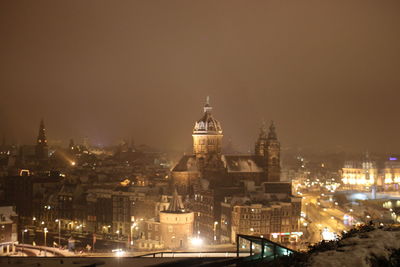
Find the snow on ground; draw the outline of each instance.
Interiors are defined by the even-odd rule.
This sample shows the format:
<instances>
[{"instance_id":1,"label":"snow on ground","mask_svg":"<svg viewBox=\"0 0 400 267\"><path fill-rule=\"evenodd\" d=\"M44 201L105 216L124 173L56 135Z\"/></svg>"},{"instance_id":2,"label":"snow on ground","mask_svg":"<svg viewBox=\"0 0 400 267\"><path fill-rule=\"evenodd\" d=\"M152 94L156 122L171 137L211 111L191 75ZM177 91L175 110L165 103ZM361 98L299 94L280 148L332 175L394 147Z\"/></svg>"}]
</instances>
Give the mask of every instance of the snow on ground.
<instances>
[{"instance_id":1,"label":"snow on ground","mask_svg":"<svg viewBox=\"0 0 400 267\"><path fill-rule=\"evenodd\" d=\"M382 258L389 259L393 249L400 249L400 231L392 231L379 229L369 232L356 234L356 236L343 239L344 240L339 241L339 247L335 250L325 251L311 256L310 262L312 267L349 266L365 267L370 266L370 260L374 258Z\"/></svg>"}]
</instances>

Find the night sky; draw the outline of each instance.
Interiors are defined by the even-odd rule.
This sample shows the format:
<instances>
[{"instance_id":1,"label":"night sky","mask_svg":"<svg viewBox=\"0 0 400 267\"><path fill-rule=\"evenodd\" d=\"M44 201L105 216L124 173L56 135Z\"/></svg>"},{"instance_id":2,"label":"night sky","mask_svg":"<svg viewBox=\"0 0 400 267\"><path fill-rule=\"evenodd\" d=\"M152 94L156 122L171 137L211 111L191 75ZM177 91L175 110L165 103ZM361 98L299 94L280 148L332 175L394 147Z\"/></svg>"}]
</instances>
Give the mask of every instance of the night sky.
<instances>
[{"instance_id":1,"label":"night sky","mask_svg":"<svg viewBox=\"0 0 400 267\"><path fill-rule=\"evenodd\" d=\"M400 111L400 1L353 0L315 1L169 1L3 1L0 6L0 135L4 135L8 143L15 142L22 144L34 143L40 119L44 118L49 140L54 143L61 141L65 144L72 137L79 144L86 135L95 144L114 144L123 138L134 138L137 144L144 143L157 147L182 151L190 146L192 129L195 121L201 117L206 95L210 96L216 118L221 122L226 140L230 138L239 150L246 151L253 147L262 120L275 120L282 147L305 147L324 150L400 152Z\"/></svg>"}]
</instances>

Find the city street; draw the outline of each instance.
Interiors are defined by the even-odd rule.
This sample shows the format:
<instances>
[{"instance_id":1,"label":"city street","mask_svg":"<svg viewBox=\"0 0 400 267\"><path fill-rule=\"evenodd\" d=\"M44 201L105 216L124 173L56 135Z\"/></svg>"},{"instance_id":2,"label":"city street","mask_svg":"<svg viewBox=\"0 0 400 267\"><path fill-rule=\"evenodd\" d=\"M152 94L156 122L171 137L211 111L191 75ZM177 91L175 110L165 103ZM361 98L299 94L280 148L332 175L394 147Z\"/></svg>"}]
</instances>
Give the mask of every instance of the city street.
<instances>
[{"instance_id":1,"label":"city street","mask_svg":"<svg viewBox=\"0 0 400 267\"><path fill-rule=\"evenodd\" d=\"M344 225L344 217L345 213L338 208L325 208L318 204L318 195L304 195L302 206L302 211L305 213L306 217L305 219L308 224L307 229L310 235L309 242L314 243L318 242L322 240L321 232L326 228L330 232L335 233L339 235L342 231L350 229L350 225Z\"/></svg>"}]
</instances>

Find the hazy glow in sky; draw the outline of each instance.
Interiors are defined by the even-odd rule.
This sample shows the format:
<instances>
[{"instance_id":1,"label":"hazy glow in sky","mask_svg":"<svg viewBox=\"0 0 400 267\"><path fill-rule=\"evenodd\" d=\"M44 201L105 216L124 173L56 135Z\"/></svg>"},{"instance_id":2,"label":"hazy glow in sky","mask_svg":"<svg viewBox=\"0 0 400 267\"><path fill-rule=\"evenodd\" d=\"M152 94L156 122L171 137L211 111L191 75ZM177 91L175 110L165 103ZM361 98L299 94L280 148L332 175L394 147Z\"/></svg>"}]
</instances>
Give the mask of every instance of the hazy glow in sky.
<instances>
[{"instance_id":1,"label":"hazy glow in sky","mask_svg":"<svg viewBox=\"0 0 400 267\"><path fill-rule=\"evenodd\" d=\"M200 118L206 95L210 95L216 118L221 121L226 140L231 139L239 149L245 151L253 147L262 119L275 120L279 137L285 147L301 146L324 149L400 151L398 107L400 94L400 1L351 0L341 1L229 1L0 1L0 128L9 142L34 143L40 118L45 119L49 141L75 138L79 144L86 135L96 142L113 143L122 138L134 138L137 143L146 143L161 147L183 150L190 146L194 121Z\"/></svg>"}]
</instances>

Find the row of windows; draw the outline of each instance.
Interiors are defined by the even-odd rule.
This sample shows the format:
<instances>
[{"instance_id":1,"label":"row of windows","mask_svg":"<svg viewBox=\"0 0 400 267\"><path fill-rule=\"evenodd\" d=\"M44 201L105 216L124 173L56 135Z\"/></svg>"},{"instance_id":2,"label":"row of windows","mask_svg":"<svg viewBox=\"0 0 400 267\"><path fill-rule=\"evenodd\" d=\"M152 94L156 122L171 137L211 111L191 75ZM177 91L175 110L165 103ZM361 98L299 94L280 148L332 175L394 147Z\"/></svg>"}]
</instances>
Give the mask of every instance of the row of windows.
<instances>
[{"instance_id":1,"label":"row of windows","mask_svg":"<svg viewBox=\"0 0 400 267\"><path fill-rule=\"evenodd\" d=\"M218 143L219 142L215 139L200 139L198 143L200 145L206 145L206 144L210 145L214 145Z\"/></svg>"},{"instance_id":2,"label":"row of windows","mask_svg":"<svg viewBox=\"0 0 400 267\"><path fill-rule=\"evenodd\" d=\"M152 239L152 233L150 232L147 233L147 238L150 239ZM160 236L156 235L154 236L154 240L159 241L159 237Z\"/></svg>"},{"instance_id":3,"label":"row of windows","mask_svg":"<svg viewBox=\"0 0 400 267\"><path fill-rule=\"evenodd\" d=\"M258 215L254 215L244 214L240 217L243 219L259 219L264 218L262 219L268 218L269 218L269 217Z\"/></svg>"},{"instance_id":4,"label":"row of windows","mask_svg":"<svg viewBox=\"0 0 400 267\"><path fill-rule=\"evenodd\" d=\"M152 224L148 224L148 230L152 230L153 229ZM154 226L154 231L158 231L158 226L156 223Z\"/></svg>"}]
</instances>

